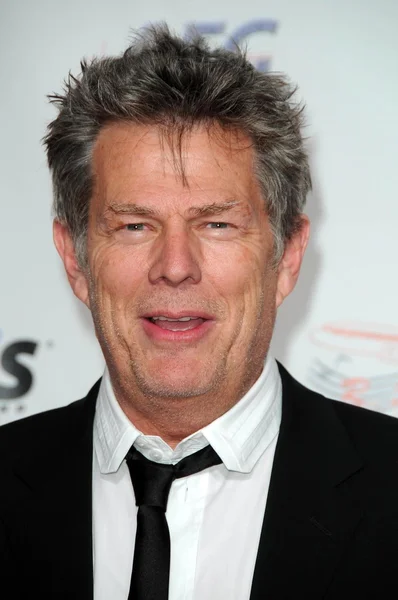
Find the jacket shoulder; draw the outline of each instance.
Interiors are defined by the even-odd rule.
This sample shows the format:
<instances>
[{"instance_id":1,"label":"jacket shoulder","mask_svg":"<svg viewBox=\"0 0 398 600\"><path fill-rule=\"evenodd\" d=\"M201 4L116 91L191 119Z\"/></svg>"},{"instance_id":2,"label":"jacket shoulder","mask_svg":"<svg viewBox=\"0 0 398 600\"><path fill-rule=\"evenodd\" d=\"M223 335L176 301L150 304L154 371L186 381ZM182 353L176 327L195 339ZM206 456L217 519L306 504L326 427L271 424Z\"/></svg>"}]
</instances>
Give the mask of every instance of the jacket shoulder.
<instances>
[{"instance_id":1,"label":"jacket shoulder","mask_svg":"<svg viewBox=\"0 0 398 600\"><path fill-rule=\"evenodd\" d=\"M356 442L357 446L370 447L368 446L376 447L381 451L383 448L398 451L398 420L396 417L347 403L342 401L334 400L329 400L339 418L344 425L350 436Z\"/></svg>"},{"instance_id":2,"label":"jacket shoulder","mask_svg":"<svg viewBox=\"0 0 398 600\"><path fill-rule=\"evenodd\" d=\"M312 413L327 422L335 418L340 422L356 447L367 455L370 449L374 450L375 456L387 453L398 456L398 418L379 412L328 397L308 388L293 378L290 374L282 365L278 364L281 373L282 381L288 391L289 395L293 397L297 410L302 409L308 419Z\"/></svg>"}]
</instances>

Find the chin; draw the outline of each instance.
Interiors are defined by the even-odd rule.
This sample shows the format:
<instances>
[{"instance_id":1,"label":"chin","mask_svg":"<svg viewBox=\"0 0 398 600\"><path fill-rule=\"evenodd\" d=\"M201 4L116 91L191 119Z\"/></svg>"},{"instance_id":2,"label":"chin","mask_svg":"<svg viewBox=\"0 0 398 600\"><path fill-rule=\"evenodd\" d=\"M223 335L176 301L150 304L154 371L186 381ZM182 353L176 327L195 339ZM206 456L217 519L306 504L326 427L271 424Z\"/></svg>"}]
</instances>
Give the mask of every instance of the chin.
<instances>
[{"instance_id":1,"label":"chin","mask_svg":"<svg viewBox=\"0 0 398 600\"><path fill-rule=\"evenodd\" d=\"M163 373L159 371L152 373L135 372L135 378L139 388L146 395L154 397L185 398L199 396L209 393L217 386L217 376L211 377L207 376L205 379L199 375L199 371L193 372L188 374L186 371L184 373L168 372Z\"/></svg>"},{"instance_id":2,"label":"chin","mask_svg":"<svg viewBox=\"0 0 398 600\"><path fill-rule=\"evenodd\" d=\"M191 352L169 355L153 356L142 361L132 361L130 364L133 372L133 376L142 390L152 390L152 395L190 397L207 393L216 385L223 373L223 364L217 365L207 357L201 357L197 352L193 357Z\"/></svg>"}]
</instances>

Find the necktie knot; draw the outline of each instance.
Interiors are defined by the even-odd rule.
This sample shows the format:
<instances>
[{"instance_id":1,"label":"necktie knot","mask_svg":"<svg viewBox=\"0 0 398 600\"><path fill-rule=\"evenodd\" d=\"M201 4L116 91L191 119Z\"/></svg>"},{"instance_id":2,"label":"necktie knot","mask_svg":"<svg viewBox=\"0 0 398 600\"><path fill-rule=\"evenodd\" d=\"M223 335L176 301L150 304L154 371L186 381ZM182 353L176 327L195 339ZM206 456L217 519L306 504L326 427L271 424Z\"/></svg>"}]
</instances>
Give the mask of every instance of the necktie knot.
<instances>
[{"instance_id":1,"label":"necktie knot","mask_svg":"<svg viewBox=\"0 0 398 600\"><path fill-rule=\"evenodd\" d=\"M211 446L207 446L201 450L179 461L176 465L156 463L148 459L133 446L130 450L126 457L135 494L136 504L138 506L146 505L160 508L166 512L168 497L171 485L174 479L188 476L222 462L220 458Z\"/></svg>"},{"instance_id":2,"label":"necktie knot","mask_svg":"<svg viewBox=\"0 0 398 600\"><path fill-rule=\"evenodd\" d=\"M156 463L147 459L139 452L133 448L129 453L127 457L127 463L129 467L135 495L136 505L139 506L146 505L160 508L165 512L167 507L167 501L170 488L175 476L173 465Z\"/></svg>"}]
</instances>

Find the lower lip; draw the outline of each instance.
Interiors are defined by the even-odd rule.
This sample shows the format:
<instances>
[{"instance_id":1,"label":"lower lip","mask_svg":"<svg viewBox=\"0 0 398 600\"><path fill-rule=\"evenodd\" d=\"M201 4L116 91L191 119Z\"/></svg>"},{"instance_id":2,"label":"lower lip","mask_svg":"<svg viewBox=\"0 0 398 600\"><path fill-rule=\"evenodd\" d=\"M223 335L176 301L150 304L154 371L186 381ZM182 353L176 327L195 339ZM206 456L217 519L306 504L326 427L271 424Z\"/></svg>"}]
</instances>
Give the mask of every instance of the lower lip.
<instances>
[{"instance_id":1,"label":"lower lip","mask_svg":"<svg viewBox=\"0 0 398 600\"><path fill-rule=\"evenodd\" d=\"M144 330L148 337L155 341L184 342L194 342L198 341L208 333L214 323L212 320L205 320L199 325L191 329L184 331L174 331L163 329L147 318L143 318L142 321Z\"/></svg>"}]
</instances>

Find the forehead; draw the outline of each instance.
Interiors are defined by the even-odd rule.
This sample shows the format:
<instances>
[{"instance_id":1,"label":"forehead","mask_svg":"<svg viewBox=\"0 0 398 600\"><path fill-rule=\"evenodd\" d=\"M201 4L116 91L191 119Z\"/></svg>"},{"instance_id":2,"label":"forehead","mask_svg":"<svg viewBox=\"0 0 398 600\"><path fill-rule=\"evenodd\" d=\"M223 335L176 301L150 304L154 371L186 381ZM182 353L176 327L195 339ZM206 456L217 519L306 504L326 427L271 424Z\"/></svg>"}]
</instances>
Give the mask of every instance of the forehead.
<instances>
[{"instance_id":1,"label":"forehead","mask_svg":"<svg viewBox=\"0 0 398 600\"><path fill-rule=\"evenodd\" d=\"M230 129L224 129L217 125L206 126L202 125L178 132L171 132L157 126L126 123L114 123L105 127L100 133L95 144L93 156L93 168L95 180L95 190L97 194L115 201L129 200L131 195L143 195L147 196L169 193L190 196L205 195L209 193L225 197L239 196L240 200L248 200L259 193L254 167L254 154L251 141L244 133Z\"/></svg>"}]
</instances>

